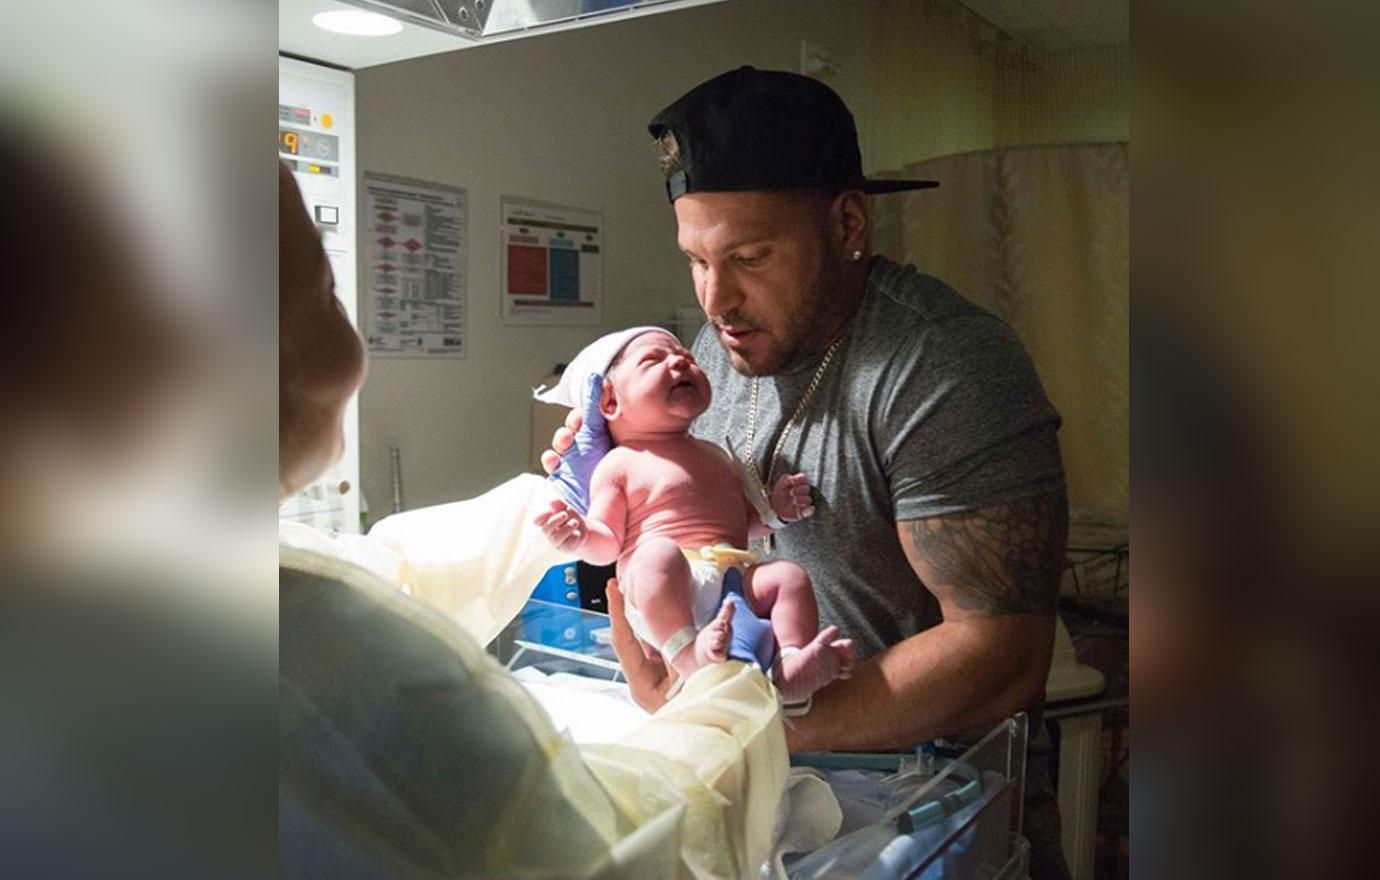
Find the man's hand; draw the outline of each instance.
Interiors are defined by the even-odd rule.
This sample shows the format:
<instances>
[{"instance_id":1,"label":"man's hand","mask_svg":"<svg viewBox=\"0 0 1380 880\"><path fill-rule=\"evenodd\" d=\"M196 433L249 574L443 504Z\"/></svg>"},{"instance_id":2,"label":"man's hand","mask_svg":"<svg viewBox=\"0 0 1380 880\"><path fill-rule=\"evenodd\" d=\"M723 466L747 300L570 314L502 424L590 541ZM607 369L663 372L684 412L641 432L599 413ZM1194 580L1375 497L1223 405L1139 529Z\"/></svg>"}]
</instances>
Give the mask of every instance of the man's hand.
<instances>
[{"instance_id":1,"label":"man's hand","mask_svg":"<svg viewBox=\"0 0 1380 880\"><path fill-rule=\"evenodd\" d=\"M659 655L649 656L642 648L641 642L632 631L625 615L624 598L616 579L609 579L606 588L612 645L628 681L630 693L635 703L648 712L654 712L667 702L667 694L676 681L676 674Z\"/></svg>"},{"instance_id":2,"label":"man's hand","mask_svg":"<svg viewBox=\"0 0 1380 880\"><path fill-rule=\"evenodd\" d=\"M815 512L811 495L811 489L805 474L785 474L778 480L769 497L769 501L773 510L782 521L788 523L797 521L810 516Z\"/></svg>"},{"instance_id":3,"label":"man's hand","mask_svg":"<svg viewBox=\"0 0 1380 880\"><path fill-rule=\"evenodd\" d=\"M552 448L542 452L541 461L554 488L574 510L582 514L589 513L590 483L595 468L612 446L600 404L604 376L596 373L589 376L579 408L571 410L564 427L557 429L552 438Z\"/></svg>"},{"instance_id":4,"label":"man's hand","mask_svg":"<svg viewBox=\"0 0 1380 880\"><path fill-rule=\"evenodd\" d=\"M557 549L573 553L578 551L589 533L585 519L572 507L559 498L551 501L548 509L537 516L534 522L540 527L547 538Z\"/></svg>"}]
</instances>

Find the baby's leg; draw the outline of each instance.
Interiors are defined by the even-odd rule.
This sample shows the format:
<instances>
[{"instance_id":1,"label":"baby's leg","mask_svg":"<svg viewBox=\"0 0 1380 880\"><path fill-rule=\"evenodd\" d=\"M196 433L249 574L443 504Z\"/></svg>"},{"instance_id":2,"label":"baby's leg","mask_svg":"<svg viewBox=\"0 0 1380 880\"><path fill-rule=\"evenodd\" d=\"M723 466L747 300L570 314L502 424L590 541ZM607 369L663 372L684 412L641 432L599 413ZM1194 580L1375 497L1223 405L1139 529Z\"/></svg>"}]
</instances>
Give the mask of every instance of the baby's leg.
<instances>
[{"instance_id":1,"label":"baby's leg","mask_svg":"<svg viewBox=\"0 0 1380 880\"><path fill-rule=\"evenodd\" d=\"M651 632L669 655L667 659L683 677L704 665L725 660L731 632L730 616L722 612L702 630L696 633L693 615L689 565L678 545L667 539L653 539L642 544L633 552L625 566L624 579L629 585L634 606L644 619Z\"/></svg>"},{"instance_id":2,"label":"baby's leg","mask_svg":"<svg viewBox=\"0 0 1380 880\"><path fill-rule=\"evenodd\" d=\"M777 641L783 647L802 647L810 642L818 633L818 609L809 577L799 565L789 561L779 560L752 567L747 573L745 588L754 612L760 616L770 618Z\"/></svg>"},{"instance_id":3,"label":"baby's leg","mask_svg":"<svg viewBox=\"0 0 1380 880\"><path fill-rule=\"evenodd\" d=\"M831 626L822 631L818 631L818 609L808 576L800 566L788 561L776 561L752 568L747 579L748 594L757 614L769 614L776 637L781 649L776 671L777 683L786 702L797 702L837 679L851 677L854 661L851 639L838 639L839 629Z\"/></svg>"}]
</instances>

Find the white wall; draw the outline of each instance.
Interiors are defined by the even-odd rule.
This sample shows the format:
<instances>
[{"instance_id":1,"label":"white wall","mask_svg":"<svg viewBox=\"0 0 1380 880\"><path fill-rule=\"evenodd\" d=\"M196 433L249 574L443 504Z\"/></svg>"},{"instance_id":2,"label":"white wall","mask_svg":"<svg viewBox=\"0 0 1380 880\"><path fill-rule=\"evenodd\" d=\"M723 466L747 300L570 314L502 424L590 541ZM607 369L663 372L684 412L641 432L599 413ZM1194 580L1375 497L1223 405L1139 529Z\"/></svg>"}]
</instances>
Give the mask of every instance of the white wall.
<instances>
[{"instance_id":1,"label":"white wall","mask_svg":"<svg viewBox=\"0 0 1380 880\"><path fill-rule=\"evenodd\" d=\"M736 0L730 2L361 70L357 75L358 158L360 170L395 174L464 187L469 197L469 354L464 360L374 360L361 399L361 471L363 488L375 519L390 509L388 445L401 448L408 508L473 496L525 469L529 456L529 388L593 337L624 325L670 320L676 307L695 303L645 124L655 112L698 82L740 64L795 69L802 36L830 47L843 71L829 80L855 111L867 151L865 115L871 104L868 46L872 4L858 4L852 17L825 0ZM605 218L603 327L512 327L499 322L499 196L514 195L601 210Z\"/></svg>"}]
</instances>

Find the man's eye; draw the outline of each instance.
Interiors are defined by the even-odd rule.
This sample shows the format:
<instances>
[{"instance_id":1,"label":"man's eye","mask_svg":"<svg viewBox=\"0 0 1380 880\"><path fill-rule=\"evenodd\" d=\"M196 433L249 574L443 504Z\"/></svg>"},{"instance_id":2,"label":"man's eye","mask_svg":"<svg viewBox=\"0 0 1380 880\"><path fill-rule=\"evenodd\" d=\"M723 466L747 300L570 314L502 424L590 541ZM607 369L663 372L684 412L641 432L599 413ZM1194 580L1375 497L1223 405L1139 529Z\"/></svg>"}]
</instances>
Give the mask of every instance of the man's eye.
<instances>
[{"instance_id":1,"label":"man's eye","mask_svg":"<svg viewBox=\"0 0 1380 880\"><path fill-rule=\"evenodd\" d=\"M741 264L749 267L759 265L765 260L767 255L765 252L750 254L741 254L737 256L737 261Z\"/></svg>"}]
</instances>

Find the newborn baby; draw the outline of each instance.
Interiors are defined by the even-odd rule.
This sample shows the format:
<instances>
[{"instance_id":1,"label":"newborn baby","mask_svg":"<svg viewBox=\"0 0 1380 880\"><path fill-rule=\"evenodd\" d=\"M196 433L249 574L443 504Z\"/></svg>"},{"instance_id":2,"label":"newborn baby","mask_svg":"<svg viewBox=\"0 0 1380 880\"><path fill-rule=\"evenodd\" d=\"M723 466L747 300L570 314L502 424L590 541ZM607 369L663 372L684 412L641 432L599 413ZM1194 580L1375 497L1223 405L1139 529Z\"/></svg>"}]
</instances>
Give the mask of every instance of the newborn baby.
<instances>
[{"instance_id":1,"label":"newborn baby","mask_svg":"<svg viewBox=\"0 0 1380 880\"><path fill-rule=\"evenodd\" d=\"M742 595L757 617L768 617L775 640L775 660L765 660L786 703L801 703L819 688L851 674L854 661L851 640L838 638L837 626L819 630L817 608L809 578L800 566L787 560L755 564L755 554L740 548L769 531L747 496L732 461L722 448L689 435L690 423L709 406L711 391L707 378L690 354L666 331L642 330L623 343L606 371L598 404L615 445L593 471L587 516L558 499L535 521L555 545L594 565L616 562L631 627L650 649L658 650L683 678L706 664L726 660L735 619L734 601ZM813 514L808 483L802 474L783 475L769 496L771 507L787 523ZM593 343L587 351L605 348L625 331ZM754 622L738 611L739 627Z\"/></svg>"}]
</instances>

